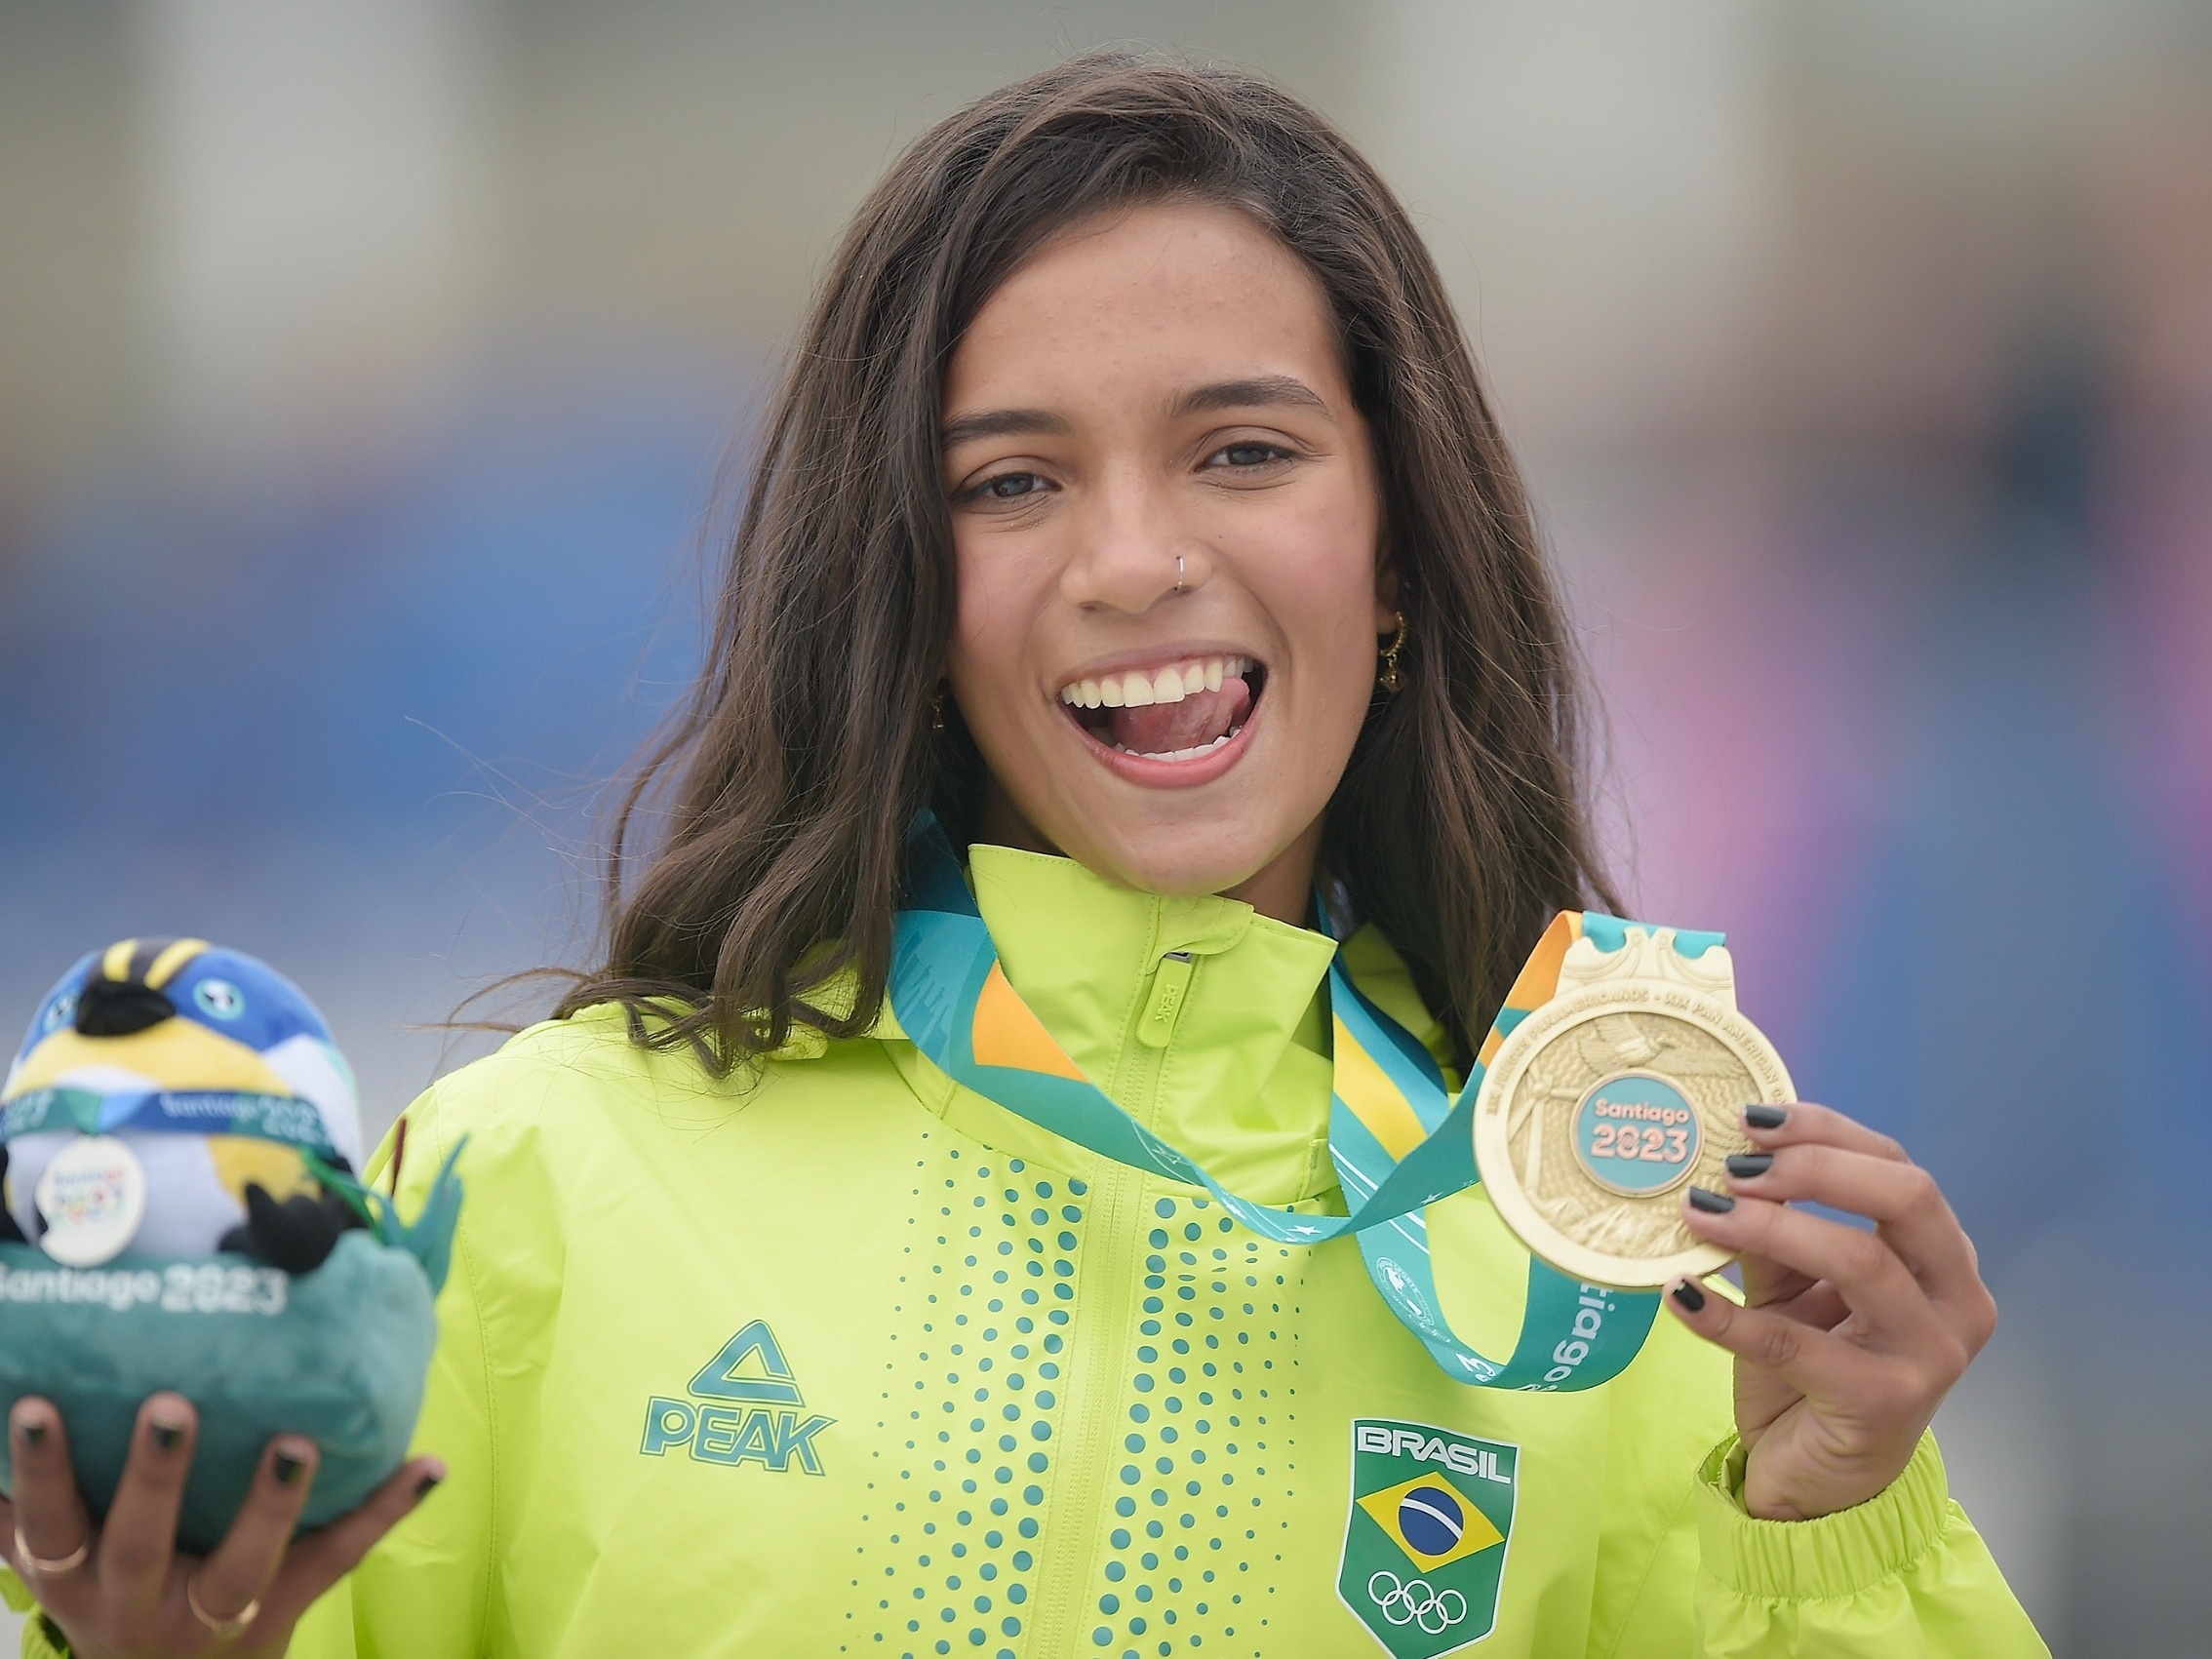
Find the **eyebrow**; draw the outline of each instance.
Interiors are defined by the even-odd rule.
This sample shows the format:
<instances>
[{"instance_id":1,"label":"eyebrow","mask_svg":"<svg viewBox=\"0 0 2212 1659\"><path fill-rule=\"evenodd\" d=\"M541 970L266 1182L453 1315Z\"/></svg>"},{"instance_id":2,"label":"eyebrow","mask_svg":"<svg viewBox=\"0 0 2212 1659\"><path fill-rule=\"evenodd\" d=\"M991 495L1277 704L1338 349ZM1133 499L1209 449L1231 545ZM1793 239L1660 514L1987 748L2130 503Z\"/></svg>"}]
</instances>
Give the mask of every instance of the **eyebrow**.
<instances>
[{"instance_id":1,"label":"eyebrow","mask_svg":"<svg viewBox=\"0 0 2212 1659\"><path fill-rule=\"evenodd\" d=\"M1173 407L1176 415L1248 407L1292 407L1310 409L1328 415L1328 406L1321 396L1295 377L1277 375L1248 377L1201 386L1183 394Z\"/></svg>"},{"instance_id":2,"label":"eyebrow","mask_svg":"<svg viewBox=\"0 0 2212 1659\"><path fill-rule=\"evenodd\" d=\"M1238 408L1266 407L1295 407L1329 414L1325 400L1301 381L1289 375L1261 375L1203 385L1189 390L1175 400L1171 413L1177 416ZM991 438L1033 435L1066 436L1073 428L1065 417L1044 410L1018 408L978 412L955 417L944 424L940 437L941 448L947 452L964 444Z\"/></svg>"},{"instance_id":3,"label":"eyebrow","mask_svg":"<svg viewBox=\"0 0 2212 1659\"><path fill-rule=\"evenodd\" d=\"M966 415L947 421L942 428L940 439L942 449L949 451L963 444L988 438L1033 434L1065 435L1071 430L1070 423L1063 417L1042 410L1007 409Z\"/></svg>"}]
</instances>

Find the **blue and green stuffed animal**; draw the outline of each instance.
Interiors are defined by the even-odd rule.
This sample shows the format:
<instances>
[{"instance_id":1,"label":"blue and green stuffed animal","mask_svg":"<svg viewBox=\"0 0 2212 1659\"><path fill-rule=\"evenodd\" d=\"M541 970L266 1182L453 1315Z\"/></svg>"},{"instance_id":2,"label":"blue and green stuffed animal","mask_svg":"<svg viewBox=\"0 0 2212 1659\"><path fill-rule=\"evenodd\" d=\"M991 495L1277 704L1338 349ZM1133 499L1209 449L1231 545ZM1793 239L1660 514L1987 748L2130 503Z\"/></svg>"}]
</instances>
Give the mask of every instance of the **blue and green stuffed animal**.
<instances>
[{"instance_id":1,"label":"blue and green stuffed animal","mask_svg":"<svg viewBox=\"0 0 2212 1659\"><path fill-rule=\"evenodd\" d=\"M178 1536L187 1550L211 1550L245 1497L262 1447L278 1432L307 1434L323 1453L301 1524L314 1527L355 1507L404 1460L423 1393L460 1191L450 1156L412 1224L356 1176L359 1137L353 1078L322 1016L293 983L256 959L195 939L128 939L82 959L43 1001L0 1088L0 1414L26 1393L46 1396L61 1409L86 1500L103 1514L120 1480L139 1403L164 1388L192 1399L202 1424ZM0 1494L11 1484L0 1445Z\"/></svg>"},{"instance_id":2,"label":"blue and green stuffed animal","mask_svg":"<svg viewBox=\"0 0 2212 1659\"><path fill-rule=\"evenodd\" d=\"M144 1213L127 1242L138 1253L186 1257L234 1250L295 1275L311 1272L328 1258L341 1232L367 1224L353 1205L319 1180L312 1160L350 1176L360 1154L354 1081L320 1013L292 983L255 959L197 940L125 940L79 962L42 1005L0 1090L7 1141L0 1148L0 1187L7 1199L0 1239L39 1244L49 1228L35 1196L51 1161L82 1133L109 1135L127 1147L145 1177Z\"/></svg>"}]
</instances>

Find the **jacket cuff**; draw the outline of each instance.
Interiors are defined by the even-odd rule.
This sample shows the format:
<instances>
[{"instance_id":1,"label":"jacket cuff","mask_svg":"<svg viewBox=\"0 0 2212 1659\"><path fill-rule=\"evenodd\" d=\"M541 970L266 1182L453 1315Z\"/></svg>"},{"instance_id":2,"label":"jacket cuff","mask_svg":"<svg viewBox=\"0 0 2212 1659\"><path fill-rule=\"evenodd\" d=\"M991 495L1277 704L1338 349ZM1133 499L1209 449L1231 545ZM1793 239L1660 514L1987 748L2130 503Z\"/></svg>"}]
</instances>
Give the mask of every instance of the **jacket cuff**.
<instances>
[{"instance_id":1,"label":"jacket cuff","mask_svg":"<svg viewBox=\"0 0 2212 1659\"><path fill-rule=\"evenodd\" d=\"M0 1564L0 1603L18 1613L26 1615L20 1650L23 1659L69 1659L69 1650L58 1632L37 1607L21 1579L10 1568Z\"/></svg>"},{"instance_id":2,"label":"jacket cuff","mask_svg":"<svg viewBox=\"0 0 2212 1659\"><path fill-rule=\"evenodd\" d=\"M1744 1511L1741 1493L1746 1452L1733 1434L1713 1450L1699 1469L1698 1524L1704 1569L1728 1590L1749 1599L1793 1601L1848 1597L1900 1577L1940 1541L1953 1514L1945 1470L1932 1432L1926 1432L1906 1468L1883 1492L1850 1509L1809 1521L1780 1521L1754 1519Z\"/></svg>"}]
</instances>

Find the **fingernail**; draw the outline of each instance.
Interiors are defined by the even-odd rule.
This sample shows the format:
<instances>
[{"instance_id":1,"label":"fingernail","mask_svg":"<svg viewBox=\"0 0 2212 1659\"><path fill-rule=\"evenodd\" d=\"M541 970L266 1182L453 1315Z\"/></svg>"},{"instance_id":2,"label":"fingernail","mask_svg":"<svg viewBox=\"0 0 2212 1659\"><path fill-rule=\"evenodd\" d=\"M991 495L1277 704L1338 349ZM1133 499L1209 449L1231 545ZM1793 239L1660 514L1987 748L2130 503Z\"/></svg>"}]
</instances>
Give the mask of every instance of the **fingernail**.
<instances>
[{"instance_id":1,"label":"fingernail","mask_svg":"<svg viewBox=\"0 0 2212 1659\"><path fill-rule=\"evenodd\" d=\"M1769 1104L1756 1104L1745 1107L1743 1115L1746 1125L1754 1129L1770 1130L1783 1126L1789 1116L1787 1108Z\"/></svg>"},{"instance_id":2,"label":"fingernail","mask_svg":"<svg viewBox=\"0 0 2212 1659\"><path fill-rule=\"evenodd\" d=\"M279 1449L271 1455L272 1472L276 1481L280 1485L289 1486L296 1482L306 1466L305 1458Z\"/></svg>"},{"instance_id":3,"label":"fingernail","mask_svg":"<svg viewBox=\"0 0 2212 1659\"><path fill-rule=\"evenodd\" d=\"M1740 1179L1750 1179L1761 1176L1768 1172L1773 1163L1773 1155L1766 1153L1730 1154L1725 1160L1726 1172L1732 1177Z\"/></svg>"},{"instance_id":4,"label":"fingernail","mask_svg":"<svg viewBox=\"0 0 2212 1659\"><path fill-rule=\"evenodd\" d=\"M1685 1279L1677 1283L1670 1291L1671 1296L1685 1310L1692 1313L1702 1311L1708 1301L1705 1292L1689 1280Z\"/></svg>"},{"instance_id":5,"label":"fingernail","mask_svg":"<svg viewBox=\"0 0 2212 1659\"><path fill-rule=\"evenodd\" d=\"M155 1420L149 1424L149 1436L157 1447L164 1452L174 1451L183 1437L182 1425Z\"/></svg>"},{"instance_id":6,"label":"fingernail","mask_svg":"<svg viewBox=\"0 0 2212 1659\"><path fill-rule=\"evenodd\" d=\"M34 1448L45 1443L48 1434L48 1427L43 1421L28 1420L18 1423L18 1436L24 1446Z\"/></svg>"},{"instance_id":7,"label":"fingernail","mask_svg":"<svg viewBox=\"0 0 2212 1659\"><path fill-rule=\"evenodd\" d=\"M444 1476L436 1473L423 1475L415 1486L415 1498L417 1502L421 1501L442 1482Z\"/></svg>"},{"instance_id":8,"label":"fingernail","mask_svg":"<svg viewBox=\"0 0 2212 1659\"><path fill-rule=\"evenodd\" d=\"M1736 1207L1737 1201L1734 1197L1711 1191L1693 1184L1688 1190L1688 1202L1693 1208L1709 1213L1718 1214L1727 1213Z\"/></svg>"}]
</instances>

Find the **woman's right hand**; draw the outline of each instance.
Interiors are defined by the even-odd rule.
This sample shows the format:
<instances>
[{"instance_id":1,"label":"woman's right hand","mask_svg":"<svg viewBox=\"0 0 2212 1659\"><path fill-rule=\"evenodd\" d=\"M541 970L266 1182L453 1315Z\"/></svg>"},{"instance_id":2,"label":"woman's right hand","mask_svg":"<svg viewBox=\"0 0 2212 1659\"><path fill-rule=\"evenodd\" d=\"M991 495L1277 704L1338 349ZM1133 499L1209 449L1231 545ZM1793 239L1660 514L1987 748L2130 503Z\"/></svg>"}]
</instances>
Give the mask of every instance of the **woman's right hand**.
<instances>
[{"instance_id":1,"label":"woman's right hand","mask_svg":"<svg viewBox=\"0 0 2212 1659\"><path fill-rule=\"evenodd\" d=\"M73 1659L178 1659L218 1652L241 1658L283 1655L298 1617L436 1486L445 1470L436 1459L418 1458L403 1466L357 1510L296 1541L292 1534L317 1471L317 1448L302 1436L279 1436L265 1449L249 1495L222 1543L204 1560L176 1551L174 1538L196 1440L197 1414L181 1395L152 1395L140 1409L125 1473L104 1523L95 1529L78 1491L61 1415L50 1402L32 1397L19 1402L9 1422L15 1478L14 1503L0 1501L0 1551L69 1643Z\"/></svg>"}]
</instances>

